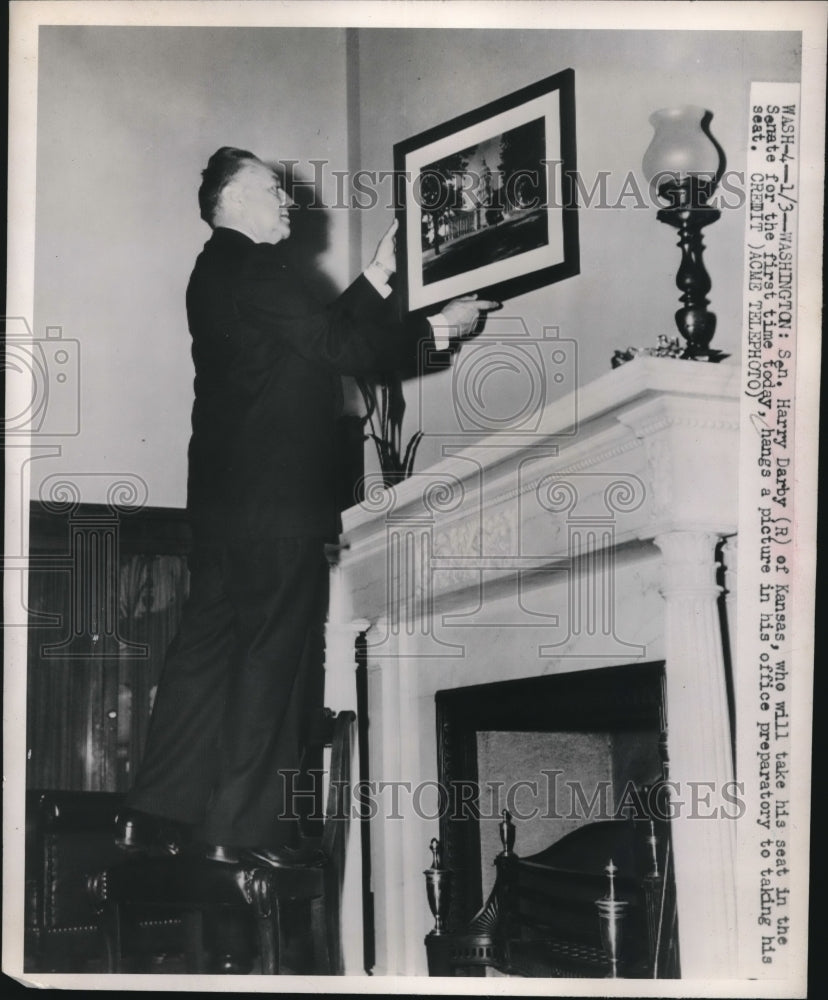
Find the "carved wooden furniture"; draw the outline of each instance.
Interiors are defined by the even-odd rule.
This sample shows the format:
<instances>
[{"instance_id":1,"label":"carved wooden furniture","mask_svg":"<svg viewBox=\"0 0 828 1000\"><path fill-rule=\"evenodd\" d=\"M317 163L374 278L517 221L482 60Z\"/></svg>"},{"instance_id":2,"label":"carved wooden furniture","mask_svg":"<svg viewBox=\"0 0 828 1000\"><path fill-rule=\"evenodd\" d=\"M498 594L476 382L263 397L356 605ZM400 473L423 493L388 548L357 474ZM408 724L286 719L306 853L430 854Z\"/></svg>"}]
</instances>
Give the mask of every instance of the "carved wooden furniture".
<instances>
[{"instance_id":1,"label":"carved wooden furniture","mask_svg":"<svg viewBox=\"0 0 828 1000\"><path fill-rule=\"evenodd\" d=\"M273 904L268 873L251 866L220 864L192 857L134 858L102 870L90 878L88 887L105 947L106 972L151 972L149 957L136 939L134 913L140 909L158 914L173 913L184 914L186 929L186 972L211 972L201 941L201 916L205 910L234 910L240 912L240 920L245 921L247 913L253 916L258 934L258 945L263 973L277 972L278 908Z\"/></svg>"},{"instance_id":2,"label":"carved wooden furniture","mask_svg":"<svg viewBox=\"0 0 828 1000\"><path fill-rule=\"evenodd\" d=\"M48 972L80 972L101 971L102 949L94 912L86 892L87 877L103 864L113 863L121 856L112 839L113 820L124 796L115 793L49 791L33 790L26 794L25 916L25 971ZM180 920L172 913L161 921L139 916L136 929L145 950L159 952L164 941L168 944L180 926Z\"/></svg>"},{"instance_id":3,"label":"carved wooden furniture","mask_svg":"<svg viewBox=\"0 0 828 1000\"><path fill-rule=\"evenodd\" d=\"M425 938L430 976L483 975L487 966L509 975L540 977L674 977L678 974L674 899L667 833L663 823L657 836L649 820L616 819L588 823L531 857L521 858L513 852L514 828L507 812L501 825L502 850L495 860L497 879L487 902L465 927L452 933L435 929Z\"/></svg>"},{"instance_id":4,"label":"carved wooden furniture","mask_svg":"<svg viewBox=\"0 0 828 1000\"><path fill-rule=\"evenodd\" d=\"M319 843L328 861L319 868L292 869L215 862L188 856L155 859L131 858L100 871L90 879L89 887L106 947L109 972L134 971L139 958L133 946L131 916L136 911L151 911L157 914L182 911L188 914L188 972L221 971L209 968L198 937L200 924L194 915L237 913L241 921L252 920L255 926L261 972L274 975L284 971L339 975L342 968L340 937L340 901L350 809L350 766L355 716L352 711L330 716L322 740L332 748L324 825ZM298 920L308 920L312 949L309 968L288 967L285 944L290 930L296 931Z\"/></svg>"}]
</instances>

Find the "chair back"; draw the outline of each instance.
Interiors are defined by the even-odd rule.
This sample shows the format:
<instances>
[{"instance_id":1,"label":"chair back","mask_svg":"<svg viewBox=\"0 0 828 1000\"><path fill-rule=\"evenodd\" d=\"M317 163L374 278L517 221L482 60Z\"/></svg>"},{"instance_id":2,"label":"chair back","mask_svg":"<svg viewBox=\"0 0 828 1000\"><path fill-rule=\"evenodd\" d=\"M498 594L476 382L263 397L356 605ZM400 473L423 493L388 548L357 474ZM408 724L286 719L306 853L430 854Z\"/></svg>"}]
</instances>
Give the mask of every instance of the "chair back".
<instances>
[{"instance_id":1,"label":"chair back","mask_svg":"<svg viewBox=\"0 0 828 1000\"><path fill-rule=\"evenodd\" d=\"M343 871L346 846L350 822L351 802L351 764L355 733L356 714L352 711L340 711L333 720L333 730L330 743L331 751L328 791L322 840L322 848L336 870Z\"/></svg>"},{"instance_id":2,"label":"chair back","mask_svg":"<svg viewBox=\"0 0 828 1000\"><path fill-rule=\"evenodd\" d=\"M49 790L31 790L26 793L25 896L25 966L27 971L85 971L87 960L95 958L98 952L98 937L95 916L86 893L87 874L121 856L112 839L112 827L115 815L124 798L120 793Z\"/></svg>"}]
</instances>

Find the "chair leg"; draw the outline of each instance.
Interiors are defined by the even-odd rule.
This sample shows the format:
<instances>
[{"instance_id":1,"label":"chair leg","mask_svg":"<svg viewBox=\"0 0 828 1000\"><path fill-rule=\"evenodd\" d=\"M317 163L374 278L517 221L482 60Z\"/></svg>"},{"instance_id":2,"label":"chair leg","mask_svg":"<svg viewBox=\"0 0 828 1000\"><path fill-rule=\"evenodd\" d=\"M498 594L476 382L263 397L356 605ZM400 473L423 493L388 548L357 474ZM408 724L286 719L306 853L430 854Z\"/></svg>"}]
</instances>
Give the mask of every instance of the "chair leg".
<instances>
[{"instance_id":1,"label":"chair leg","mask_svg":"<svg viewBox=\"0 0 828 1000\"><path fill-rule=\"evenodd\" d=\"M344 964L342 950L341 915L341 890L337 879L331 878L326 887L324 902L326 925L326 937L328 949L330 972L335 975L340 975L344 973Z\"/></svg>"},{"instance_id":2,"label":"chair leg","mask_svg":"<svg viewBox=\"0 0 828 1000\"><path fill-rule=\"evenodd\" d=\"M116 904L107 903L102 908L99 915L99 923L104 939L106 947L106 961L107 971L111 973L119 973L123 971L122 932L122 924L120 907Z\"/></svg>"},{"instance_id":3,"label":"chair leg","mask_svg":"<svg viewBox=\"0 0 828 1000\"><path fill-rule=\"evenodd\" d=\"M281 933L278 897L272 890L270 879L265 872L257 872L251 880L250 889L255 909L262 975L279 975L281 971L280 952Z\"/></svg>"},{"instance_id":4,"label":"chair leg","mask_svg":"<svg viewBox=\"0 0 828 1000\"><path fill-rule=\"evenodd\" d=\"M311 927L315 968L314 973L322 975L328 975L333 974L328 932L327 900L324 895L313 899L310 905Z\"/></svg>"},{"instance_id":5,"label":"chair leg","mask_svg":"<svg viewBox=\"0 0 828 1000\"><path fill-rule=\"evenodd\" d=\"M182 919L184 938L187 972L192 973L207 973L207 967L203 935L203 916L200 910L191 910L184 913Z\"/></svg>"},{"instance_id":6,"label":"chair leg","mask_svg":"<svg viewBox=\"0 0 828 1000\"><path fill-rule=\"evenodd\" d=\"M105 949L104 959L107 973L116 973L121 971L122 959L122 938L120 914L119 908L107 896L106 872L99 872L88 877L86 884L87 894L95 914L98 927Z\"/></svg>"}]
</instances>

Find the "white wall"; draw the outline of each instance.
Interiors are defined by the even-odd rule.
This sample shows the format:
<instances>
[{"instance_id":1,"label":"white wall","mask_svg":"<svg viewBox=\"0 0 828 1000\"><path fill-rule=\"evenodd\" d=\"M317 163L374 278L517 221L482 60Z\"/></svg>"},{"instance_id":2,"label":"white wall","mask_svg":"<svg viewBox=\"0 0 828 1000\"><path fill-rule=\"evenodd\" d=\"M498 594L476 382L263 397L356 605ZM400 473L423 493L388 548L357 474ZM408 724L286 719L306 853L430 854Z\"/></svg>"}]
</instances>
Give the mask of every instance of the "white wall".
<instances>
[{"instance_id":1,"label":"white wall","mask_svg":"<svg viewBox=\"0 0 828 1000\"><path fill-rule=\"evenodd\" d=\"M40 480L53 473L132 472L148 481L150 505L184 505L192 377L183 293L193 260L209 233L196 212L199 173L211 152L224 143L249 148L270 160L298 159L306 176L312 158L327 158L325 194L331 196L332 169L391 170L393 143L567 67L575 68L578 166L587 182L608 169L612 195L630 170L637 171L652 133L647 118L656 107L695 102L714 111L712 129L734 170L744 161L749 80L799 78L798 34L544 31L226 28L44 27L40 34L35 312L36 333L55 325L81 344L81 434L62 440L62 456L34 462L32 497ZM550 324L578 343L577 385L606 372L614 348L655 343L659 333L673 334L678 293L673 284L679 256L673 231L655 221L653 209L595 208L580 211L581 275L506 302L503 315L520 316L535 338ZM729 211L707 233L706 261L713 280L711 307L719 317L714 346L736 353L741 327L742 211ZM392 216L390 203L364 211L328 213L328 247L318 259L333 288L342 287L371 253ZM422 415L427 431L452 430L450 373L407 386L409 436ZM439 458L440 437L422 443L418 468ZM81 483L86 501L103 501L106 488L87 476ZM549 398L576 387L568 380L549 387Z\"/></svg>"},{"instance_id":2,"label":"white wall","mask_svg":"<svg viewBox=\"0 0 828 1000\"><path fill-rule=\"evenodd\" d=\"M64 337L80 341L80 435L62 440L62 456L34 462L32 498L38 498L38 481L56 472L76 476L86 502L105 500L105 481L80 473L134 472L149 483L149 505L184 506L193 372L184 303L185 287L196 255L210 233L199 217L196 192L207 157L221 145L247 147L267 160L330 158L343 170L348 146L345 87L346 45L344 29L44 27L40 31L35 305L34 328L40 336L46 326L62 326ZM318 261L337 287L348 279L348 214L338 211L329 219L328 248Z\"/></svg>"},{"instance_id":3,"label":"white wall","mask_svg":"<svg viewBox=\"0 0 828 1000\"><path fill-rule=\"evenodd\" d=\"M792 33L494 30L360 30L360 89L363 96L362 166L374 170L391 169L393 144L570 66L575 72L577 154L579 171L590 186L601 170L612 172L607 186L616 201L629 170L640 174L641 160L653 134L647 118L654 109L680 104L697 104L714 112L711 130L727 154L729 169L742 170L746 148L749 81L799 79L799 35ZM659 334L676 335L673 314L679 305L675 279L680 256L674 231L656 221L654 209L635 209L632 197L620 209L594 207L580 211L581 275L508 301L498 319L522 317L533 337L541 337L543 326L559 326L561 337L577 340L577 382L548 383L548 400L608 371L615 348L655 345ZM706 264L713 281L710 307L719 318L713 346L738 355L741 331L743 211L729 210L706 233ZM446 373L426 379L419 393L409 386L409 436L419 415L434 436L423 440L417 461L420 468L438 459L444 435L458 428L451 407L451 375ZM367 254L377 240L384 219L375 212L364 219L363 250ZM514 383L515 392L526 391L519 378Z\"/></svg>"}]
</instances>

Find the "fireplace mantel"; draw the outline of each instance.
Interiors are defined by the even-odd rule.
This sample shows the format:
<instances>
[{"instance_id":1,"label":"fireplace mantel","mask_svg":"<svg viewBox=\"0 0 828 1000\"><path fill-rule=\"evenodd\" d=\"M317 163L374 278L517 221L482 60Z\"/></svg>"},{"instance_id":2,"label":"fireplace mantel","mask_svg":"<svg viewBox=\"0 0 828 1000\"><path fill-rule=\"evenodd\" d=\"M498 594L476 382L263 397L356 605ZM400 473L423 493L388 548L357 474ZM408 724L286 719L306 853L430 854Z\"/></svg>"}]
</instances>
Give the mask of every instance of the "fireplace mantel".
<instances>
[{"instance_id":1,"label":"fireplace mantel","mask_svg":"<svg viewBox=\"0 0 828 1000\"><path fill-rule=\"evenodd\" d=\"M328 642L328 703L336 708L355 707L353 639L366 632L368 670L369 770L373 781L410 783L412 790L437 779L434 695L437 691L493 681L664 659L671 780L723 783L733 780L732 750L718 574L722 545L734 553L737 519L738 367L642 357L547 405L531 435L504 432L482 439L444 438L442 461L389 491L368 480L364 503L345 512L342 556L333 573ZM422 876L430 839L439 832L432 801L418 806L402 784L395 818L388 818L392 798L378 796L378 814L370 823L376 935L376 974L425 975L424 936L431 926ZM677 820L672 824L682 977L720 977L732 968L737 953L732 822ZM346 886L346 950L352 972L361 971L358 850L351 850Z\"/></svg>"}]
</instances>

